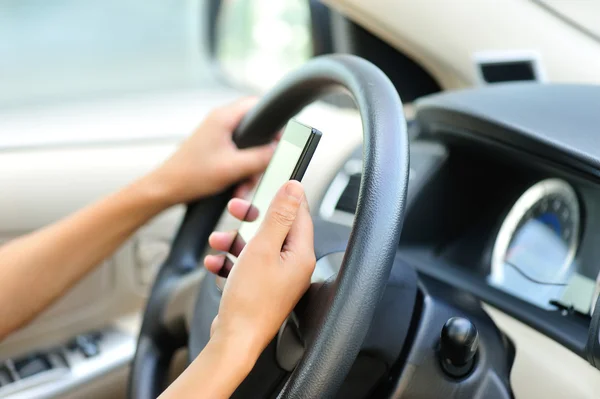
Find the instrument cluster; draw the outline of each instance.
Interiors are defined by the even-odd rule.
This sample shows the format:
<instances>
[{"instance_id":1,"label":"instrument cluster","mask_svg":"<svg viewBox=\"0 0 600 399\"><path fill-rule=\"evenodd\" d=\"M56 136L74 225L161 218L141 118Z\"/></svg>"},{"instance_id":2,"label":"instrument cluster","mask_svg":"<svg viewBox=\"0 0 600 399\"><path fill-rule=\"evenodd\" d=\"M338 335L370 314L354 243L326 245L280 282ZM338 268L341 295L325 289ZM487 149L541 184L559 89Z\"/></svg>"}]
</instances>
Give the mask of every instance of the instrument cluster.
<instances>
[{"instance_id":1,"label":"instrument cluster","mask_svg":"<svg viewBox=\"0 0 600 399\"><path fill-rule=\"evenodd\" d=\"M499 230L492 250L490 275L486 278L489 284L541 308L554 311L557 307L571 308L581 313L589 314L596 290L595 281L580 273L576 257L581 237L581 215L579 199L574 188L564 180L552 178L537 182L525 191L514 204L506 216Z\"/></svg>"}]
</instances>

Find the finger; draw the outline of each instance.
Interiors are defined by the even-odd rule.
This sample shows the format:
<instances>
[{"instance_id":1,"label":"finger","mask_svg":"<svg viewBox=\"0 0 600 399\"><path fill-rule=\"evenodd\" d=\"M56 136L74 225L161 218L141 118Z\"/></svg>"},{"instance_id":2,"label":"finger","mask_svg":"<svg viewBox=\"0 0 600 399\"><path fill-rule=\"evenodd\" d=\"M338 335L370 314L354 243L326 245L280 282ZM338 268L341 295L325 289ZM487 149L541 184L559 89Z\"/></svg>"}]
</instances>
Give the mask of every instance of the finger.
<instances>
[{"instance_id":1,"label":"finger","mask_svg":"<svg viewBox=\"0 0 600 399\"><path fill-rule=\"evenodd\" d=\"M252 205L249 201L242 199L236 198L232 198L228 203L227 208L229 213L238 220L243 221Z\"/></svg>"},{"instance_id":2,"label":"finger","mask_svg":"<svg viewBox=\"0 0 600 399\"><path fill-rule=\"evenodd\" d=\"M265 145L236 150L230 161L232 164L232 170L235 174L234 178L237 180L247 178L255 174L260 174L265 170L271 159L274 153L276 146L273 142Z\"/></svg>"},{"instance_id":3,"label":"finger","mask_svg":"<svg viewBox=\"0 0 600 399\"><path fill-rule=\"evenodd\" d=\"M245 243L242 238L236 231L232 231L228 232L213 232L209 237L209 243L210 247L217 251L228 252L237 257L238 257L241 252L245 246Z\"/></svg>"},{"instance_id":4,"label":"finger","mask_svg":"<svg viewBox=\"0 0 600 399\"><path fill-rule=\"evenodd\" d=\"M218 255L207 255L204 259L204 264L206 269L212 273L216 274L220 271L224 264L225 259L225 255L220 254Z\"/></svg>"},{"instance_id":5,"label":"finger","mask_svg":"<svg viewBox=\"0 0 600 399\"><path fill-rule=\"evenodd\" d=\"M204 263L207 270L222 277L227 277L231 271L233 267L233 262L223 254L218 255L207 255L204 260Z\"/></svg>"},{"instance_id":6,"label":"finger","mask_svg":"<svg viewBox=\"0 0 600 399\"><path fill-rule=\"evenodd\" d=\"M278 143L281 139L283 135L283 130L279 130L275 135L274 137L274 141Z\"/></svg>"},{"instance_id":7,"label":"finger","mask_svg":"<svg viewBox=\"0 0 600 399\"><path fill-rule=\"evenodd\" d=\"M263 240L269 243L269 245L275 245L280 250L294 222L304 196L304 191L302 185L297 181L292 181L287 182L281 187L272 201L266 213L265 218L255 238L257 240Z\"/></svg>"},{"instance_id":8,"label":"finger","mask_svg":"<svg viewBox=\"0 0 600 399\"><path fill-rule=\"evenodd\" d=\"M237 236L237 232L233 231L228 232L213 232L209 237L208 241L211 248L218 251L228 252L232 245L236 236Z\"/></svg>"},{"instance_id":9,"label":"finger","mask_svg":"<svg viewBox=\"0 0 600 399\"><path fill-rule=\"evenodd\" d=\"M240 184L235 188L234 192L233 197L236 198L244 199L248 197L252 188L249 183L250 182L246 181Z\"/></svg>"},{"instance_id":10,"label":"finger","mask_svg":"<svg viewBox=\"0 0 600 399\"><path fill-rule=\"evenodd\" d=\"M251 222L257 219L259 215L259 209L252 205L249 201L237 198L235 198L230 200L227 206L229 212L232 216L241 221L246 221Z\"/></svg>"}]
</instances>

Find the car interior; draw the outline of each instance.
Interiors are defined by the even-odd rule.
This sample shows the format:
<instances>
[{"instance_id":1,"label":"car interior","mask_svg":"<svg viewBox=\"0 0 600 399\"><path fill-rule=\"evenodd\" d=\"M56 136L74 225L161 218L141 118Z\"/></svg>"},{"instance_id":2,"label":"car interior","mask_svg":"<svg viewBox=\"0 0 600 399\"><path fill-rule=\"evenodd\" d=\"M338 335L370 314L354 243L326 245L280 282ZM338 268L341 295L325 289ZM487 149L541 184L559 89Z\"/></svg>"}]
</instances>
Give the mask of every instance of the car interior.
<instances>
[{"instance_id":1,"label":"car interior","mask_svg":"<svg viewBox=\"0 0 600 399\"><path fill-rule=\"evenodd\" d=\"M232 398L503 398L591 399L600 397L600 365L600 225L600 142L598 138L600 91L600 3L551 0L464 1L252 0L105 1L101 2L0 0L0 244L41 228L114 191L163 162L213 108L243 96L256 95L261 99L235 130L234 141L241 149L266 143L292 118L320 130L323 134L302 181L313 217L317 263L311 286L294 311ZM36 319L0 342L0 398L155 398L206 346L225 280L206 272L202 264L211 231L236 229L239 225L224 209L232 191L167 210L135 233L125 244Z\"/></svg>"}]
</instances>

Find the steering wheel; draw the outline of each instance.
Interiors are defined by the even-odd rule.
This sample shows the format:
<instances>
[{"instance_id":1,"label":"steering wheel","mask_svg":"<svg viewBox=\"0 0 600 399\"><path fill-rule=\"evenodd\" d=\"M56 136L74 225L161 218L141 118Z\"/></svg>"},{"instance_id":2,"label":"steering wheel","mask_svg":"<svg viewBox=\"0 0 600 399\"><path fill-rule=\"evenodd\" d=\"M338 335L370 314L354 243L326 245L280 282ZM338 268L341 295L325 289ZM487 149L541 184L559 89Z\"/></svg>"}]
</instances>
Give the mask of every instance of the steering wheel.
<instances>
[{"instance_id":1,"label":"steering wheel","mask_svg":"<svg viewBox=\"0 0 600 399\"><path fill-rule=\"evenodd\" d=\"M363 167L359 199L351 234L339 273L334 280L311 289L303 299L304 310L298 315L304 350L294 370L274 387L281 398L321 398L335 395L352 365L366 336L376 307L386 286L398 244L403 221L409 169L409 145L402 105L394 86L382 71L368 61L349 55L329 55L315 58L285 78L263 98L257 106L246 115L234 133L234 141L241 148L267 143L290 118L315 99L334 90L344 89L353 97L362 118L363 134ZM192 359L200 352L209 339L210 324L216 312L219 294L212 277L204 278L194 311L194 318L188 335L183 313L175 316L170 309L175 293L179 290L185 275L196 269L209 237L231 196L231 189L223 193L188 205L186 213L173 242L170 254L158 273L146 307L130 378L129 395L133 398L156 398L164 388L171 359L176 349L188 345ZM259 397L267 393L253 391L249 397ZM211 296L213 305L204 299Z\"/></svg>"}]
</instances>

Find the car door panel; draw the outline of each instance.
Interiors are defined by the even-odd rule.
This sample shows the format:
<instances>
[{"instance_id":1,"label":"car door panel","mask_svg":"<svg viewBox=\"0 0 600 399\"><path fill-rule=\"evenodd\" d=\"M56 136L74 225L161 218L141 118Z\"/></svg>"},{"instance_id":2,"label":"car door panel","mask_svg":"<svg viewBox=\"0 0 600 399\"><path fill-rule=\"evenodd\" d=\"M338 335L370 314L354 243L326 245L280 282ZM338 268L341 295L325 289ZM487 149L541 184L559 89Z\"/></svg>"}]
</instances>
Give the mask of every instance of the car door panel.
<instances>
[{"instance_id":1,"label":"car door panel","mask_svg":"<svg viewBox=\"0 0 600 399\"><path fill-rule=\"evenodd\" d=\"M167 141L120 144L101 146L78 146L5 152L0 155L0 186L5 188L0 200L0 233L5 241L49 224L90 203L108 193L116 190L156 165L174 150L176 140ZM160 262L161 251L148 260L139 256L139 248L145 248L146 253L160 242L162 254L167 252L168 246L164 245L172 234L183 212L180 206L159 216L124 245L109 259L87 276L34 321L27 326L0 343L0 355L10 356L32 346L34 342L38 345L51 344L56 332L58 339L65 338L79 332L104 326L116 317L139 309L152 279L150 269ZM140 263L154 261L152 265Z\"/></svg>"},{"instance_id":2,"label":"car door panel","mask_svg":"<svg viewBox=\"0 0 600 399\"><path fill-rule=\"evenodd\" d=\"M104 101L2 111L0 120L0 243L43 227L117 190L156 166L173 152L180 140L187 136L212 108L239 97L239 93L230 90L177 93ZM183 206L177 206L162 213L138 231L113 254L28 325L0 342L0 369L32 354L59 351L69 360L69 372L61 374L61 367L0 388L0 397L122 397L125 393L126 376L134 352L141 311L154 273L169 249L169 243L183 213ZM98 355L88 358L82 356L78 348L69 349L75 337L91 331L103 334L98 346Z\"/></svg>"}]
</instances>

